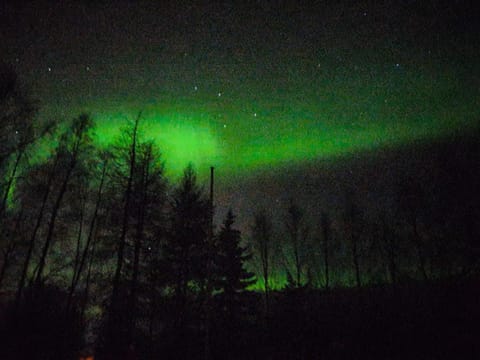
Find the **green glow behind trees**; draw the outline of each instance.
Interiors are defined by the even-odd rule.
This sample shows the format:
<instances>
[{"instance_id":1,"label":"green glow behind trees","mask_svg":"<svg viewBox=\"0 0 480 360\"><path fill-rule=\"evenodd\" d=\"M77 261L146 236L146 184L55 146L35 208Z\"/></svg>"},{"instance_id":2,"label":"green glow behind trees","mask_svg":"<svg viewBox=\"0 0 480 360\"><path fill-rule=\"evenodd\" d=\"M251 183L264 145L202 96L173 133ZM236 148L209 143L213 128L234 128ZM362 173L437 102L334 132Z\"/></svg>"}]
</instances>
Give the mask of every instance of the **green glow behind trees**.
<instances>
[{"instance_id":1,"label":"green glow behind trees","mask_svg":"<svg viewBox=\"0 0 480 360\"><path fill-rule=\"evenodd\" d=\"M104 96L104 104L90 104L91 111L98 124L97 135L99 143L107 144L114 139L124 119L133 117L142 108L145 120L142 130L145 136L156 141L166 160L167 175L180 176L182 170L190 161L198 168L214 165L222 169L223 176L251 175L253 171L301 164L319 160L329 160L361 152L406 145L416 142L427 142L459 132L467 132L476 127L479 114L476 105L479 93L462 66L453 63L446 65L434 64L426 65L421 62L401 64L368 64L364 58L355 66L340 64L323 65L319 74L310 74L313 78L309 79L306 74L289 73L288 81L280 74L270 82L247 80L234 84L219 97L214 94L186 93L175 98L171 95L164 98L159 97L143 101L143 93L132 94L138 100L122 103ZM471 77L479 71L473 66ZM227 86L219 81L218 88Z\"/></svg>"}]
</instances>

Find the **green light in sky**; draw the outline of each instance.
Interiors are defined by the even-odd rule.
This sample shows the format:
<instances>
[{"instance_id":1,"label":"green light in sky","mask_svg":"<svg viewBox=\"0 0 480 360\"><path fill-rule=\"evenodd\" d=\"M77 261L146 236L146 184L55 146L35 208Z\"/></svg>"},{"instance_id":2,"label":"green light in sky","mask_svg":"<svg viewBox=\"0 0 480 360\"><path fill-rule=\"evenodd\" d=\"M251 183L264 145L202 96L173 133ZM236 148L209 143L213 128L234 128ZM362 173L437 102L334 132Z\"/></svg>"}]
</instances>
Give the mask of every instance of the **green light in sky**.
<instances>
[{"instance_id":1,"label":"green light in sky","mask_svg":"<svg viewBox=\"0 0 480 360\"><path fill-rule=\"evenodd\" d=\"M216 160L219 154L219 150L217 141L206 121L200 122L194 118L177 114L160 115L150 113L143 116L140 128L140 133L144 139L155 141L160 148L163 158L166 163L166 170L169 175L178 175L191 162L200 167L209 165ZM96 134L97 140L101 146L109 146L120 135L121 128L125 126L125 115L113 115L99 114L97 117L97 123Z\"/></svg>"},{"instance_id":2,"label":"green light in sky","mask_svg":"<svg viewBox=\"0 0 480 360\"><path fill-rule=\"evenodd\" d=\"M107 101L94 105L92 113L97 123L97 137L100 144L106 145L112 142L127 119L133 119L140 109L144 109L141 128L145 138L154 139L158 144L165 160L167 174L177 176L190 161L199 169L213 165L222 169L222 174L228 178L251 175L257 170L266 170L320 160L330 160L364 151L374 151L383 147L403 146L420 141L429 141L460 131L469 131L478 124L478 89L459 80L464 76L456 66L446 66L436 71L412 66L408 69L394 67L380 71L373 65L368 68L365 64L363 73L352 70L332 76L338 69L332 68L316 80L303 77L294 78L285 84L278 82L268 85L262 82L233 85L218 98L217 92L201 94L194 91L184 96L156 97L152 95L142 101L141 93L136 101Z\"/></svg>"}]
</instances>

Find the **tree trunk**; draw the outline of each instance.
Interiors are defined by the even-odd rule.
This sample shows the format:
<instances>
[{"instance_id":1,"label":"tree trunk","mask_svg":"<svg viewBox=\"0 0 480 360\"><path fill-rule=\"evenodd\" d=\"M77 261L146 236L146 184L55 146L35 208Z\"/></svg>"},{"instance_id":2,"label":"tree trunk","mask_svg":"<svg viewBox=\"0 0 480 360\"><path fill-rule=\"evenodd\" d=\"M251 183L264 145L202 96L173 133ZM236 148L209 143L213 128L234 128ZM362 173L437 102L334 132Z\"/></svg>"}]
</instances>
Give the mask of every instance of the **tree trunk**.
<instances>
[{"instance_id":1,"label":"tree trunk","mask_svg":"<svg viewBox=\"0 0 480 360\"><path fill-rule=\"evenodd\" d=\"M296 231L294 242L294 255L295 259L296 275L296 286L299 287L301 283L301 268L298 245L298 234Z\"/></svg>"},{"instance_id":2,"label":"tree trunk","mask_svg":"<svg viewBox=\"0 0 480 360\"><path fill-rule=\"evenodd\" d=\"M69 290L68 298L67 303L67 312L69 311L73 295L75 291L82 273L83 269L93 236L99 209L102 201L102 195L107 166L107 161L105 161L102 168L102 173L97 193L95 206L91 221L90 220L89 230L86 243L79 261L78 266L75 270Z\"/></svg>"},{"instance_id":3,"label":"tree trunk","mask_svg":"<svg viewBox=\"0 0 480 360\"><path fill-rule=\"evenodd\" d=\"M6 248L3 252L3 261L2 266L0 270L0 288L1 290L2 286L3 281L6 271L10 264L11 259L11 255L14 249L13 243L9 243Z\"/></svg>"},{"instance_id":4,"label":"tree trunk","mask_svg":"<svg viewBox=\"0 0 480 360\"><path fill-rule=\"evenodd\" d=\"M50 174L47 185L37 219L32 235L29 242L27 253L17 288L15 300L15 309L18 309L21 299L22 294L26 279L32 255L36 240L36 236L40 227L48 198L50 193L53 180L56 171L56 167L58 162L58 156L56 156L52 171Z\"/></svg>"},{"instance_id":5,"label":"tree trunk","mask_svg":"<svg viewBox=\"0 0 480 360\"><path fill-rule=\"evenodd\" d=\"M418 232L417 216L413 216L412 219L413 238L415 245L419 262L419 269L421 273L424 280L428 280L428 275L426 269L426 263L423 248L422 250L422 245L420 236Z\"/></svg>"},{"instance_id":6,"label":"tree trunk","mask_svg":"<svg viewBox=\"0 0 480 360\"><path fill-rule=\"evenodd\" d=\"M269 300L269 294L270 290L269 283L269 272L268 245L266 240L265 239L263 246L262 262L263 268L264 283L265 295L266 313L268 316L270 307Z\"/></svg>"},{"instance_id":7,"label":"tree trunk","mask_svg":"<svg viewBox=\"0 0 480 360\"><path fill-rule=\"evenodd\" d=\"M81 242L83 232L83 228L84 216L86 204L86 199L85 197L82 201L80 212L79 226L77 236L76 247L74 263L73 272L72 283L76 275L80 260L81 246L82 240Z\"/></svg>"},{"instance_id":8,"label":"tree trunk","mask_svg":"<svg viewBox=\"0 0 480 360\"><path fill-rule=\"evenodd\" d=\"M17 172L19 164L23 155L24 151L22 150L18 152L12 172L9 178L6 186L4 190L4 193L0 207L0 219L2 219L5 213L7 204L8 196L9 193Z\"/></svg>"},{"instance_id":9,"label":"tree trunk","mask_svg":"<svg viewBox=\"0 0 480 360\"><path fill-rule=\"evenodd\" d=\"M3 253L3 262L2 267L0 271L0 289L1 289L3 281L6 271L10 265L11 261L11 256L17 245L16 240L17 235L19 226L22 219L23 211L23 206L22 206L18 215L15 222L15 226L13 230L12 234L10 234L7 246Z\"/></svg>"},{"instance_id":10,"label":"tree trunk","mask_svg":"<svg viewBox=\"0 0 480 360\"><path fill-rule=\"evenodd\" d=\"M322 214L322 220L323 240L323 244L324 262L325 284L325 289L329 289L329 251L330 229L330 223L327 215L326 214Z\"/></svg>"},{"instance_id":11,"label":"tree trunk","mask_svg":"<svg viewBox=\"0 0 480 360\"><path fill-rule=\"evenodd\" d=\"M387 259L387 263L388 271L391 283L395 284L397 280L396 262L395 255L395 243L393 234L388 235L388 230L386 220L383 216L382 221L382 228L383 240L386 252Z\"/></svg>"},{"instance_id":12,"label":"tree trunk","mask_svg":"<svg viewBox=\"0 0 480 360\"><path fill-rule=\"evenodd\" d=\"M49 223L47 235L42 251L38 269L35 279L35 284L40 284L42 277L48 253L53 237L54 230L57 216L62 203L63 198L67 188L71 175L76 164L76 158L77 154L72 154L73 157L68 168L67 173L63 181L52 211Z\"/></svg>"},{"instance_id":13,"label":"tree trunk","mask_svg":"<svg viewBox=\"0 0 480 360\"><path fill-rule=\"evenodd\" d=\"M355 273L356 287L361 287L360 266L359 267L358 247L357 238L352 232L352 257Z\"/></svg>"},{"instance_id":14,"label":"tree trunk","mask_svg":"<svg viewBox=\"0 0 480 360\"><path fill-rule=\"evenodd\" d=\"M135 239L134 256L133 269L131 281L129 308L128 339L130 344L133 340L133 335L135 326L136 310L136 300L138 284L139 270L140 254L143 242L144 230L145 211L147 204L147 188L149 180L149 174L150 156L147 154L143 168L140 191L141 195L141 201L138 208L138 214L136 234Z\"/></svg>"},{"instance_id":15,"label":"tree trunk","mask_svg":"<svg viewBox=\"0 0 480 360\"><path fill-rule=\"evenodd\" d=\"M94 239L92 246L89 263L85 282L85 286L84 293L81 305L80 315L82 320L84 319L85 310L88 303L89 295L89 291L91 279L91 274L92 266L95 255L96 242Z\"/></svg>"},{"instance_id":16,"label":"tree trunk","mask_svg":"<svg viewBox=\"0 0 480 360\"><path fill-rule=\"evenodd\" d=\"M125 245L129 219L130 215L130 204L134 173L136 164L137 136L138 126L141 115L141 112L135 120L132 137L132 142L130 148L129 174L125 191L125 197L121 232L118 245L117 258L117 262L113 279L113 285L109 311L109 316L107 330L109 339L106 341L112 341L112 339L116 325L114 319L116 315L122 269L123 268Z\"/></svg>"}]
</instances>

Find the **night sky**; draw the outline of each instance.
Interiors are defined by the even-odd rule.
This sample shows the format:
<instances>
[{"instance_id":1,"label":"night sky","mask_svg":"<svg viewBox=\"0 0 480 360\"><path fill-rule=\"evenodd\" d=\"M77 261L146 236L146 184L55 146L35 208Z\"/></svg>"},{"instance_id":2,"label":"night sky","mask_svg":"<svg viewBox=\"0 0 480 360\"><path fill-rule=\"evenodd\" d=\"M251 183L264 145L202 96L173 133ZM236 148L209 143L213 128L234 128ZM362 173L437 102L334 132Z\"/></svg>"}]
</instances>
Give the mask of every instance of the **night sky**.
<instances>
[{"instance_id":1,"label":"night sky","mask_svg":"<svg viewBox=\"0 0 480 360\"><path fill-rule=\"evenodd\" d=\"M315 207L320 202L338 205L343 183L359 187L373 179L379 187L410 166L407 158L397 155L398 165L391 162L388 154L428 144L479 128L480 58L478 14L468 1L387 1L322 1L313 6L311 2L248 1L219 5L212 2L102 1L21 2L5 1L0 6L0 52L3 62L12 66L40 104L39 120L49 118L68 119L83 111L89 112L97 122L98 143L107 145L118 133L120 126L143 110L143 134L158 140L166 161L166 170L173 179L191 160L205 180L210 165L215 165L218 179L217 197L220 214L228 204L241 213L241 222L251 218L251 211L260 206L270 207L294 196L303 201L306 207ZM380 161L384 167L381 174L373 171Z\"/></svg>"}]
</instances>

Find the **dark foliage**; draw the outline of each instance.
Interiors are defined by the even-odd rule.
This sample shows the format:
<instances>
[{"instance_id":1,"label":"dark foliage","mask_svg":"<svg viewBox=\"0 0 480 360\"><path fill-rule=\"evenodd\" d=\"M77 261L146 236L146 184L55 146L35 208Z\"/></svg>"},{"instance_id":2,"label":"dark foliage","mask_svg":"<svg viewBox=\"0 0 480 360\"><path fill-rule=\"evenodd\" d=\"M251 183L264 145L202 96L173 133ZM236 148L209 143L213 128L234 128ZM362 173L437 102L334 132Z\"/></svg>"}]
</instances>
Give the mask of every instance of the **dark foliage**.
<instances>
[{"instance_id":1,"label":"dark foliage","mask_svg":"<svg viewBox=\"0 0 480 360\"><path fill-rule=\"evenodd\" d=\"M241 246L241 232L233 227L235 218L230 208L217 236L216 247L215 276L217 277L216 288L222 292L218 295L221 307L227 315L228 321L234 322L236 316L241 316L242 312L241 294L251 285L256 281L254 273L250 272L245 269L245 264L251 257L246 247Z\"/></svg>"},{"instance_id":2,"label":"dark foliage","mask_svg":"<svg viewBox=\"0 0 480 360\"><path fill-rule=\"evenodd\" d=\"M74 306L67 315L61 309L61 305L65 303L67 295L65 291L54 286L35 286L26 289L21 303L17 309L13 303L8 304L0 316L0 337L2 352L2 358L9 359L39 359L43 360L54 359L77 359L78 351L83 345L84 326L79 315L79 308Z\"/></svg>"}]
</instances>

